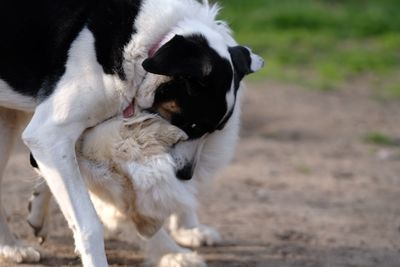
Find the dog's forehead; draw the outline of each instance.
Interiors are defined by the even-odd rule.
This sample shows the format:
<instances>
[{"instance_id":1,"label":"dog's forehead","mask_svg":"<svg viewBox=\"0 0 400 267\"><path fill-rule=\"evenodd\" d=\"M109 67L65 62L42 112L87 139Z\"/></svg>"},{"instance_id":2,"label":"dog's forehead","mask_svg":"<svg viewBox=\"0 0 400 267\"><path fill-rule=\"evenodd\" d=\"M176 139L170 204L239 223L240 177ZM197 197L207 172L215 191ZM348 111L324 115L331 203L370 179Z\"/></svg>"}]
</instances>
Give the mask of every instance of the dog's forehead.
<instances>
[{"instance_id":1,"label":"dog's forehead","mask_svg":"<svg viewBox=\"0 0 400 267\"><path fill-rule=\"evenodd\" d=\"M208 45L221 57L226 59L231 63L230 55L228 49L228 44L224 37L219 32L208 26L204 24L194 20L187 20L177 29L176 33L185 36L197 36L195 35L201 36L207 41Z\"/></svg>"}]
</instances>

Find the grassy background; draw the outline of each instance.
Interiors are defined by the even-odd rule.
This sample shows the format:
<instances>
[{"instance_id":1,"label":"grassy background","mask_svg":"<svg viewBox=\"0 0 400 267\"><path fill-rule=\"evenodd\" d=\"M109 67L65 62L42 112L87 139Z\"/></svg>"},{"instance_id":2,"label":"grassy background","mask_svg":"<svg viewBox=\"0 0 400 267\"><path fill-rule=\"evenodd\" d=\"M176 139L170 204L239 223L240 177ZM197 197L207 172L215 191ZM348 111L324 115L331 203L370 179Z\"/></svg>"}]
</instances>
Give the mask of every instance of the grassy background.
<instances>
[{"instance_id":1,"label":"grassy background","mask_svg":"<svg viewBox=\"0 0 400 267\"><path fill-rule=\"evenodd\" d=\"M267 65L261 72L255 75L252 79L270 79L300 84L306 87L326 90L339 88L355 80L366 79L385 96L400 98L400 4L399 0L219 0L223 8L221 17L229 22L235 33L237 40L241 43L249 45L266 59Z\"/></svg>"}]
</instances>

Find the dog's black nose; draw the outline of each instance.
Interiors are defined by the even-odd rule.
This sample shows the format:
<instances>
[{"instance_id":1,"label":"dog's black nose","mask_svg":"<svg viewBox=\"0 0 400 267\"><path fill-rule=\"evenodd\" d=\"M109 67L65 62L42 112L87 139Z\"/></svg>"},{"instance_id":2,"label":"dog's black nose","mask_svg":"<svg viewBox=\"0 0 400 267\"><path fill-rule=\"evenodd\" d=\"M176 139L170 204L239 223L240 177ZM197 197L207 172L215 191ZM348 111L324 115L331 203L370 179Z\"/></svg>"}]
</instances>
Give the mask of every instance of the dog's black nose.
<instances>
[{"instance_id":1,"label":"dog's black nose","mask_svg":"<svg viewBox=\"0 0 400 267\"><path fill-rule=\"evenodd\" d=\"M191 180L193 175L193 164L191 163L187 163L183 168L179 169L176 173L177 178L180 180Z\"/></svg>"}]
</instances>

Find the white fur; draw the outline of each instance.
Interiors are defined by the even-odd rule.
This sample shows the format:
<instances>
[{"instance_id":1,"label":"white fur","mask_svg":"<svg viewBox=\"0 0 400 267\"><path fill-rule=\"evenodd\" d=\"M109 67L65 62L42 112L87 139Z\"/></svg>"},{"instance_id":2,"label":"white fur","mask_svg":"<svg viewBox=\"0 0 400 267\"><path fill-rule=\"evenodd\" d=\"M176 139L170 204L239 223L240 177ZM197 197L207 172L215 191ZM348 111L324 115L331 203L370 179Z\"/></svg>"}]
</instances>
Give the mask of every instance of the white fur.
<instances>
[{"instance_id":1,"label":"white fur","mask_svg":"<svg viewBox=\"0 0 400 267\"><path fill-rule=\"evenodd\" d=\"M4 81L0 79L0 107L5 107L11 109L15 109L23 111L32 112L35 108L37 104L34 98L26 96L24 96L13 91L11 87Z\"/></svg>"},{"instance_id":2,"label":"white fur","mask_svg":"<svg viewBox=\"0 0 400 267\"><path fill-rule=\"evenodd\" d=\"M104 196L104 192L100 192L99 196L114 202L114 206L119 207L123 210L117 200L121 195L121 189L119 184L115 184L118 179L112 177L117 174L109 168L106 164L110 162L128 176L135 190L136 208L141 214L163 222L174 210L195 206L194 193L191 183L181 183L175 176L175 163L169 154L165 152L154 155L148 155L148 150L162 146L160 140L156 140L158 132L165 136L163 141L166 151L172 145L187 137L182 131L154 115L139 115L138 117L124 123L125 126L121 126L121 119L114 119L104 123L87 132L83 139L80 162L86 180L90 189L95 186L97 194L107 187L107 193L112 196ZM130 127L135 124L140 125L135 128L124 129ZM139 127L143 122L147 122L147 126Z\"/></svg>"},{"instance_id":3,"label":"white fur","mask_svg":"<svg viewBox=\"0 0 400 267\"><path fill-rule=\"evenodd\" d=\"M140 206L143 214L153 217L159 217L163 220L174 211L183 208L195 206L196 202L193 197L194 190L191 186L191 183L181 183L175 176L175 164L169 155L162 155L151 158L147 164L137 164L133 163L128 166L128 170L132 175L135 184L138 188L138 194L137 198L138 206Z\"/></svg>"},{"instance_id":4,"label":"white fur","mask_svg":"<svg viewBox=\"0 0 400 267\"><path fill-rule=\"evenodd\" d=\"M206 267L206 263L204 261L197 253L193 252L186 252L184 253L173 253L164 255L159 261L157 265L159 267Z\"/></svg>"},{"instance_id":5,"label":"white fur","mask_svg":"<svg viewBox=\"0 0 400 267\"><path fill-rule=\"evenodd\" d=\"M247 47L245 47L249 50L251 57L251 64L250 68L252 72L255 72L262 68L264 65L264 59L257 55L253 53L251 49Z\"/></svg>"},{"instance_id":6,"label":"white fur","mask_svg":"<svg viewBox=\"0 0 400 267\"><path fill-rule=\"evenodd\" d=\"M4 259L18 263L27 262L39 262L40 260L40 254L38 251L31 247L27 246L25 246L18 241L15 245L11 246L5 245L7 246L0 246L0 257Z\"/></svg>"}]
</instances>

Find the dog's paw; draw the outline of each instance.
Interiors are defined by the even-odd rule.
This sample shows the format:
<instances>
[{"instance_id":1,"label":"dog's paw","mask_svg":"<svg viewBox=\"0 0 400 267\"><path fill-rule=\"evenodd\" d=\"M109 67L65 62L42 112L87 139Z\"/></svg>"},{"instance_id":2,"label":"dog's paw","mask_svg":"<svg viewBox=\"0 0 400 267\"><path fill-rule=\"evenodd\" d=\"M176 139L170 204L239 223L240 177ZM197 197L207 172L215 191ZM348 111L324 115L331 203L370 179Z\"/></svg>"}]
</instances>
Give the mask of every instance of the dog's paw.
<instances>
[{"instance_id":1,"label":"dog's paw","mask_svg":"<svg viewBox=\"0 0 400 267\"><path fill-rule=\"evenodd\" d=\"M160 260L157 266L160 267L205 267L207 266L203 259L197 253L193 252L188 252L190 253L173 253L164 255Z\"/></svg>"},{"instance_id":2,"label":"dog's paw","mask_svg":"<svg viewBox=\"0 0 400 267\"><path fill-rule=\"evenodd\" d=\"M221 238L219 233L213 228L205 225L199 225L201 226L189 229L179 228L171 231L171 235L178 244L185 247L196 248L202 246L210 246L215 245L221 242Z\"/></svg>"},{"instance_id":3,"label":"dog's paw","mask_svg":"<svg viewBox=\"0 0 400 267\"><path fill-rule=\"evenodd\" d=\"M27 221L29 226L32 228L34 236L37 237L39 244L43 244L45 241L48 235L48 227L46 223L45 223L42 225L37 226L32 223L28 220Z\"/></svg>"},{"instance_id":4,"label":"dog's paw","mask_svg":"<svg viewBox=\"0 0 400 267\"><path fill-rule=\"evenodd\" d=\"M39 262L40 260L40 254L38 251L31 247L22 245L18 245L10 246L6 245L4 246L0 245L0 260L11 262L20 263L30 263Z\"/></svg>"},{"instance_id":5,"label":"dog's paw","mask_svg":"<svg viewBox=\"0 0 400 267\"><path fill-rule=\"evenodd\" d=\"M32 228L34 236L37 237L38 241L40 244L44 243L48 235L48 225L47 220L40 220L42 221L35 220L35 218L31 216L33 214L29 214L27 221L28 225Z\"/></svg>"},{"instance_id":6,"label":"dog's paw","mask_svg":"<svg viewBox=\"0 0 400 267\"><path fill-rule=\"evenodd\" d=\"M28 225L32 228L34 236L38 238L39 243L41 244L47 239L48 233L49 224L46 216L47 212L48 200L44 199L47 197L46 194L38 192L34 192L29 202L28 209L28 216L27 221Z\"/></svg>"}]
</instances>

